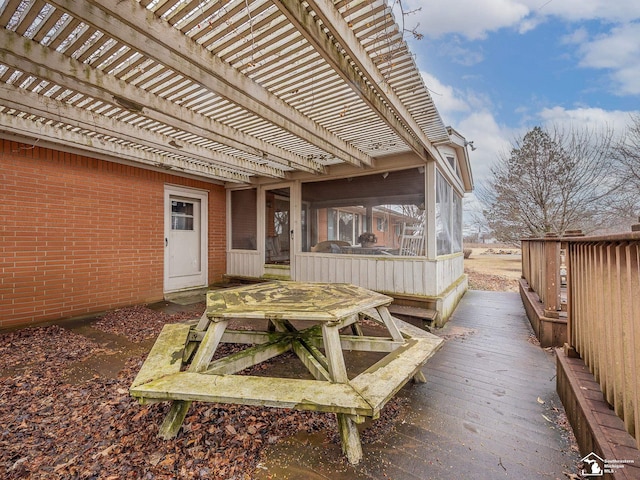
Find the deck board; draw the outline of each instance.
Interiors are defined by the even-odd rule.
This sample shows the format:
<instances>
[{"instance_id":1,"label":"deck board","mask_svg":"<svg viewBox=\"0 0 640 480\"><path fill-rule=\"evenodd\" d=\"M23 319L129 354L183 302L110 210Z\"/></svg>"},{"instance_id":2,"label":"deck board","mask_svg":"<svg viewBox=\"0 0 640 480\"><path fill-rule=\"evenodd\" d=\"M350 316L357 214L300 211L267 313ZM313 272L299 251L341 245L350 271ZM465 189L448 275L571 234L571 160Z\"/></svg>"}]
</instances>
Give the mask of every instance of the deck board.
<instances>
[{"instance_id":1,"label":"deck board","mask_svg":"<svg viewBox=\"0 0 640 480\"><path fill-rule=\"evenodd\" d=\"M408 401L407 411L394 430L375 443L363 445L364 459L356 468L339 464L333 448L311 448L307 440L299 435L271 447L266 458L278 458L277 463L266 461L255 473L255 480L271 478L353 480L391 478L395 480L485 478L566 478L563 472L577 473L578 454L570 451L569 444L557 426L544 418L555 419L554 407L563 410L555 389L555 364L552 355L529 341L532 332L518 293L469 291L462 300L449 323L438 334L448 337L443 347L422 368L427 378L427 384L409 384L397 393ZM296 464L294 476L284 467L287 463ZM306 451L299 464L297 454Z\"/></svg>"}]
</instances>

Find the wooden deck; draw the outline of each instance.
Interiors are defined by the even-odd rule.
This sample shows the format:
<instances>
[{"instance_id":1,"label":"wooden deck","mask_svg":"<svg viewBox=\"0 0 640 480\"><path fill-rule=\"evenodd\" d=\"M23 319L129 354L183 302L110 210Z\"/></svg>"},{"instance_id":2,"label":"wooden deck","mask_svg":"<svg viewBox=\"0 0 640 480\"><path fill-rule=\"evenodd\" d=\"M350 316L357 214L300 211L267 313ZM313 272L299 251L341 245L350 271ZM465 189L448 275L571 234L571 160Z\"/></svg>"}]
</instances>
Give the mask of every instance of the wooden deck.
<instances>
[{"instance_id":1,"label":"wooden deck","mask_svg":"<svg viewBox=\"0 0 640 480\"><path fill-rule=\"evenodd\" d=\"M557 411L564 411L555 390L555 364L552 355L532 342L532 331L517 293L468 291L447 326L438 332L448 340L425 367L426 384L409 384L398 393L408 399L407 414L394 430L375 443L363 445L365 459L354 468L341 460L339 444L326 444L317 436L299 435L274 445L254 474L254 478L355 480L364 479L422 480L427 479L567 478L564 472L577 474L579 454L571 451L565 433L556 425Z\"/></svg>"}]
</instances>

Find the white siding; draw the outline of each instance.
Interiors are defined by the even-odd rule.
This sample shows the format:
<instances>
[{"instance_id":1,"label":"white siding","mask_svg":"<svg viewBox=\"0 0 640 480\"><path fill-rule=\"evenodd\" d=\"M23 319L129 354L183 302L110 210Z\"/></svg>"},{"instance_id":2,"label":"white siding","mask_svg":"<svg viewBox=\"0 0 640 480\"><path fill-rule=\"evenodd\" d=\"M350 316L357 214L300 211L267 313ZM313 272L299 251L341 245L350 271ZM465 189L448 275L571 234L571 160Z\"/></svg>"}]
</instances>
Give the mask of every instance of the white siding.
<instances>
[{"instance_id":1,"label":"white siding","mask_svg":"<svg viewBox=\"0 0 640 480\"><path fill-rule=\"evenodd\" d=\"M241 251L237 250L235 251L227 252L227 273L230 275L234 275L248 277L254 277L258 278L262 276L264 271L264 260L263 253L256 251Z\"/></svg>"},{"instance_id":2,"label":"white siding","mask_svg":"<svg viewBox=\"0 0 640 480\"><path fill-rule=\"evenodd\" d=\"M435 261L423 258L397 257L390 258L359 255L340 255L309 253L296 255L294 268L291 273L292 280L314 282L341 283L350 283L373 290L390 293L435 296L440 294L446 290L463 275L463 254L448 256ZM227 254L227 271L231 275L260 278L264 273L264 265L262 256L259 252L241 251L234 251Z\"/></svg>"},{"instance_id":3,"label":"white siding","mask_svg":"<svg viewBox=\"0 0 640 480\"><path fill-rule=\"evenodd\" d=\"M391 258L355 255L307 254L301 254L296 257L296 266L293 275L293 280L319 282L352 283L373 290L392 293L434 296L447 289L462 274L462 270L457 264L462 264L462 255L459 262L457 257L437 261L424 259L400 258Z\"/></svg>"}]
</instances>

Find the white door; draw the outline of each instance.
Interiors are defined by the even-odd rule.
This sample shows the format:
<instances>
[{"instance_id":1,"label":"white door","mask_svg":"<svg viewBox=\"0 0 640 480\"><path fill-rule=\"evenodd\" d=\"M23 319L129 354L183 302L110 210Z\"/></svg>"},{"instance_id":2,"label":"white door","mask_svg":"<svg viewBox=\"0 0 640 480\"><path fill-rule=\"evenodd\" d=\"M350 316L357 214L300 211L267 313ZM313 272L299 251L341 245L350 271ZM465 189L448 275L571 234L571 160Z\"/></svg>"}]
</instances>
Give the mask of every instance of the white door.
<instances>
[{"instance_id":1,"label":"white door","mask_svg":"<svg viewBox=\"0 0 640 480\"><path fill-rule=\"evenodd\" d=\"M165 186L165 272L164 291L170 292L188 288L206 286L207 280L207 193L174 186Z\"/></svg>"}]
</instances>

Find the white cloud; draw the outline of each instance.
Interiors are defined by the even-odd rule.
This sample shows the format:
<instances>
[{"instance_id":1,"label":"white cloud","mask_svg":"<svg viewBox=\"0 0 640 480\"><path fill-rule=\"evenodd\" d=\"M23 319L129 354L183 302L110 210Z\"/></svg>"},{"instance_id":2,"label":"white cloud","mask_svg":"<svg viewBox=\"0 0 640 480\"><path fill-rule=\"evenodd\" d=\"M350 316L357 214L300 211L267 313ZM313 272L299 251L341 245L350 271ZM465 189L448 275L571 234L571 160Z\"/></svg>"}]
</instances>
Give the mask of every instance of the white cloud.
<instances>
[{"instance_id":1,"label":"white cloud","mask_svg":"<svg viewBox=\"0 0 640 480\"><path fill-rule=\"evenodd\" d=\"M453 119L457 118L460 112L469 112L472 108L461 92L456 91L453 87L446 85L441 82L434 76L425 72L421 72L425 84L429 90L439 112L446 124L450 124Z\"/></svg>"},{"instance_id":2,"label":"white cloud","mask_svg":"<svg viewBox=\"0 0 640 480\"><path fill-rule=\"evenodd\" d=\"M498 124L491 112L491 104L485 96L472 91L461 91L443 83L433 75L422 72L423 79L430 90L435 104L446 125L451 125L469 141L474 141L475 151L469 151L475 184L482 181L490 174L490 167L495 162L497 155L509 147L512 135L512 131Z\"/></svg>"},{"instance_id":3,"label":"white cloud","mask_svg":"<svg viewBox=\"0 0 640 480\"><path fill-rule=\"evenodd\" d=\"M431 0L427 3L422 0L404 0L405 12L413 12L404 16L404 22L407 29L412 29L419 23L418 31L429 37L438 38L448 34L459 35L471 40L482 39L489 33L504 28L513 28L521 33L525 33L535 28L549 17L555 17L568 22L578 22L592 20L614 23L625 23L640 19L640 2L636 0L545 0ZM402 15L396 8L396 17L401 21Z\"/></svg>"},{"instance_id":4,"label":"white cloud","mask_svg":"<svg viewBox=\"0 0 640 480\"><path fill-rule=\"evenodd\" d=\"M552 0L544 2L544 0L523 0L517 3L522 3L528 6L534 15L543 16L554 16L572 22L587 20L598 20L610 22L623 22L632 20L640 17L640 3L636 0Z\"/></svg>"},{"instance_id":5,"label":"white cloud","mask_svg":"<svg viewBox=\"0 0 640 480\"><path fill-rule=\"evenodd\" d=\"M584 43L588 41L589 37L589 33L585 27L580 27L574 31L570 34L566 35L561 38L561 42L564 44L575 45L579 45Z\"/></svg>"},{"instance_id":6,"label":"white cloud","mask_svg":"<svg viewBox=\"0 0 640 480\"><path fill-rule=\"evenodd\" d=\"M634 95L640 94L640 36L640 23L631 23L614 27L611 31L592 40L582 44L579 50L582 58L579 64L582 67L611 70L611 77L615 83L614 93Z\"/></svg>"},{"instance_id":7,"label":"white cloud","mask_svg":"<svg viewBox=\"0 0 640 480\"><path fill-rule=\"evenodd\" d=\"M509 128L499 124L489 110L475 111L454 126L469 141L474 141L475 151L469 152L473 175L475 184L478 185L488 180L491 174L490 170L492 165L498 160L499 156L509 151L514 132Z\"/></svg>"},{"instance_id":8,"label":"white cloud","mask_svg":"<svg viewBox=\"0 0 640 480\"><path fill-rule=\"evenodd\" d=\"M439 46L438 51L439 55L447 57L452 62L469 67L481 63L484 59L484 54L481 48L476 45L468 46L463 46L458 36L457 36Z\"/></svg>"},{"instance_id":9,"label":"white cloud","mask_svg":"<svg viewBox=\"0 0 640 480\"><path fill-rule=\"evenodd\" d=\"M539 117L545 126L549 126L556 125L568 129L572 128L581 129L599 130L604 129L611 129L618 135L622 134L631 123L633 114L640 114L640 111L622 111L618 110L610 111L604 110L600 108L585 108L567 109L557 106L558 107L544 109L539 113Z\"/></svg>"},{"instance_id":10,"label":"white cloud","mask_svg":"<svg viewBox=\"0 0 640 480\"><path fill-rule=\"evenodd\" d=\"M416 12L405 16L405 26L412 29L419 22L418 30L426 36L436 38L446 34L455 33L471 39L478 39L483 38L490 32L506 27L517 26L529 13L529 9L521 2L510 0L431 0L427 3L422 0L406 0L406 11L414 11Z\"/></svg>"}]
</instances>

